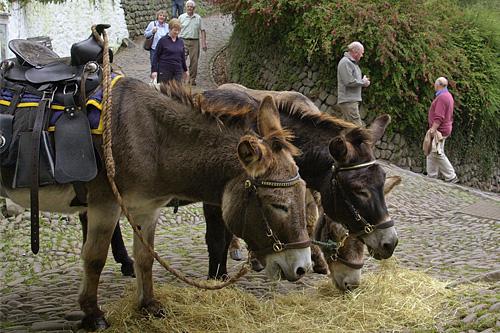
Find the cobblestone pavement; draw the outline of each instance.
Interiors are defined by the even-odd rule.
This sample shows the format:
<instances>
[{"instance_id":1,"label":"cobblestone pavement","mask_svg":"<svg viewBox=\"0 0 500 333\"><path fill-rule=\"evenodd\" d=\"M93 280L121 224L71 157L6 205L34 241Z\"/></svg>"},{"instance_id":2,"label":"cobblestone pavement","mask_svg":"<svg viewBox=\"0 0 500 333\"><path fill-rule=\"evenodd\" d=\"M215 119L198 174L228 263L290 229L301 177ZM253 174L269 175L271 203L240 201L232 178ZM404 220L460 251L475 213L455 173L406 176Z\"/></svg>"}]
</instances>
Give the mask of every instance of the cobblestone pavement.
<instances>
[{"instance_id":1,"label":"cobblestone pavement","mask_svg":"<svg viewBox=\"0 0 500 333\"><path fill-rule=\"evenodd\" d=\"M500 196L481 192L457 185L450 185L386 164L385 168L389 175L400 175L404 180L388 197L388 208L399 232L400 242L394 254L402 266L426 271L437 278L460 282L490 278L476 295L463 297L468 309L458 314L454 324L446 328L446 332L500 332L500 254L498 243L500 236L500 215L491 219L460 213L464 208L479 202L500 206ZM35 256L30 252L29 237L29 212L10 217L0 216L0 332L29 332L33 331L62 332L76 331L81 317L77 302L77 294L82 273L79 255L82 241L81 230L77 216L63 216L56 214L43 213L41 228L41 252ZM204 222L200 203L181 208L178 214L173 214L172 209L165 209L160 218L156 239L156 249L176 267L195 277L205 278L208 268L207 252L204 242ZM201 89L215 86L210 77L210 61L228 39L232 29L228 17L212 16L205 19L209 50L201 55L198 83ZM281 282L271 286L261 273L249 273L237 286L259 295L271 292L282 292L305 287L319 280L328 279L324 276L312 275L296 283ZM141 47L142 41L137 39L136 44L118 53L115 62L122 67L127 75L148 81L149 71L148 55ZM99 292L101 303L105 304L121 296L125 288L133 279L121 276L119 267L110 254L102 276ZM155 262L154 268L155 282L177 282ZM131 229L122 221L127 246L130 250ZM379 263L369 258L365 271L373 270ZM237 272L239 263L229 260L230 271Z\"/></svg>"}]
</instances>

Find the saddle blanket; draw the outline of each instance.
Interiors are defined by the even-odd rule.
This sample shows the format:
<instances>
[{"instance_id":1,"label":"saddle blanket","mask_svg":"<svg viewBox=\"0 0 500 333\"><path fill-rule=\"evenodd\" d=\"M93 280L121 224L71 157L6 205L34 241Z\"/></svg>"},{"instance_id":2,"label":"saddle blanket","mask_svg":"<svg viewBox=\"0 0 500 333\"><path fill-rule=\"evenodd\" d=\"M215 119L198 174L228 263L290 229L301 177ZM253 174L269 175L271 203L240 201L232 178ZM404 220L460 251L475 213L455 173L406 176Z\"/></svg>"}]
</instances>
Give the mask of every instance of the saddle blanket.
<instances>
[{"instance_id":1,"label":"saddle blanket","mask_svg":"<svg viewBox=\"0 0 500 333\"><path fill-rule=\"evenodd\" d=\"M96 134L101 135L103 132L103 121L101 115L102 107L103 91L101 87L88 98L86 103L87 109L87 114L92 134ZM41 98L38 96L25 92L17 106L17 108L30 107L37 107ZM52 103L51 108L53 111L49 124L48 131L52 132L55 131L55 124L64 111L64 106L56 103ZM0 93L0 105L9 106L14 95L12 91L7 89L3 89ZM122 75L112 74L112 88L116 82L124 76Z\"/></svg>"}]
</instances>

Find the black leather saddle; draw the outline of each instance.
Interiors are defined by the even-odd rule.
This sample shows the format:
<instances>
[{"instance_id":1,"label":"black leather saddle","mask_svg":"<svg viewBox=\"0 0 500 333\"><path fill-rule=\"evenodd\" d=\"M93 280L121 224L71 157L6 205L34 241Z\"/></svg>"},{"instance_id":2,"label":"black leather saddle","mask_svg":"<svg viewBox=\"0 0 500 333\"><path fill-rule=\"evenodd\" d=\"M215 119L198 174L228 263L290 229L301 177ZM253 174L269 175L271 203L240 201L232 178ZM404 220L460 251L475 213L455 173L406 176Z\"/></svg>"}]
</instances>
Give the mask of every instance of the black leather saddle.
<instances>
[{"instance_id":1,"label":"black leather saddle","mask_svg":"<svg viewBox=\"0 0 500 333\"><path fill-rule=\"evenodd\" d=\"M72 183L76 190L78 184L92 180L97 174L97 162L89 124L86 114L86 97L97 88L102 80L103 47L92 33L89 38L72 45L70 58L62 58L46 46L33 41L17 39L9 41L8 47L17 57L2 62L0 69L0 88L8 89L14 93L7 110L0 114L0 135L4 136L13 133L12 128L19 128L16 116L20 113L15 110L22 97L27 92L40 97L36 112L26 113L35 120L16 132L22 133L17 137L0 142L3 153L17 151L13 187L30 187L32 235L32 251L37 254L39 245L38 228L38 186L55 183ZM49 135L47 131L52 112L52 105L55 101L62 105L64 110L55 124L55 135ZM102 24L96 26L96 32L100 35L110 25ZM51 151L51 143L53 137L55 149ZM10 141L10 148L4 147ZM113 54L109 50L111 62ZM47 183L41 180L47 178Z\"/></svg>"},{"instance_id":2,"label":"black leather saddle","mask_svg":"<svg viewBox=\"0 0 500 333\"><path fill-rule=\"evenodd\" d=\"M8 79L19 81L25 81L35 85L47 83L54 83L68 81L77 81L81 76L84 66L90 62L94 62L98 64L102 64L103 54L103 48L92 34L91 36L84 40L73 44L71 48L71 56L69 59L60 57L53 51L44 45L30 40L18 39L11 40L8 45L10 50L16 55L17 65L14 63L4 77ZM96 31L100 34L106 29L111 26L107 24L101 24L96 26ZM112 62L113 55L110 49L110 61Z\"/></svg>"}]
</instances>

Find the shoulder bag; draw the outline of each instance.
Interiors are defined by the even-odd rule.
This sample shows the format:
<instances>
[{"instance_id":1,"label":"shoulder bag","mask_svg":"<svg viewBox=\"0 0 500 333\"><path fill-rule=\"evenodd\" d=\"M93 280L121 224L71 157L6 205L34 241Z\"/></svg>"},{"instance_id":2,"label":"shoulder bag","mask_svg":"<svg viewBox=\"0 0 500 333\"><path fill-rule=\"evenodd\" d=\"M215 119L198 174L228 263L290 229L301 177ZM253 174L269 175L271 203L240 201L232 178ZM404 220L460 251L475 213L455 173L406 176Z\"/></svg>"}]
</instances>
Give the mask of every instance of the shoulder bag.
<instances>
[{"instance_id":1,"label":"shoulder bag","mask_svg":"<svg viewBox=\"0 0 500 333\"><path fill-rule=\"evenodd\" d=\"M155 33L153 33L152 36L145 39L143 45L144 50L149 51L151 50L154 38ZM154 26L156 26L156 21L154 21Z\"/></svg>"}]
</instances>

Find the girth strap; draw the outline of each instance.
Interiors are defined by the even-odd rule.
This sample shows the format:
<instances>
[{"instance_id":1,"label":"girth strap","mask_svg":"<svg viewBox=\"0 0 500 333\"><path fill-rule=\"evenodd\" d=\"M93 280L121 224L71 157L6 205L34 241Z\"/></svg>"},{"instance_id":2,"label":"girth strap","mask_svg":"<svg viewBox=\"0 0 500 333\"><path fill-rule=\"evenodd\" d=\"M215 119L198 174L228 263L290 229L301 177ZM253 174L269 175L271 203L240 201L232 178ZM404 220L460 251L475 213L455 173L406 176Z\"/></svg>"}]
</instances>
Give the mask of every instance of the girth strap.
<instances>
[{"instance_id":1,"label":"girth strap","mask_svg":"<svg viewBox=\"0 0 500 333\"><path fill-rule=\"evenodd\" d=\"M36 254L39 252L39 195L39 170L40 148L40 142L42 130L45 122L46 107L47 107L49 100L43 97L39 104L39 107L37 111L32 134L32 154L31 165L32 171L30 196L31 206L31 248L33 253Z\"/></svg>"},{"instance_id":2,"label":"girth strap","mask_svg":"<svg viewBox=\"0 0 500 333\"><path fill-rule=\"evenodd\" d=\"M20 85L17 85L12 89L16 92L15 93L13 97L7 110L7 113L11 115L14 115L15 109L16 111L17 106L20 101L25 90L25 87Z\"/></svg>"}]
</instances>

